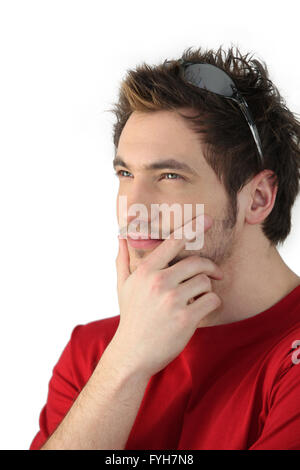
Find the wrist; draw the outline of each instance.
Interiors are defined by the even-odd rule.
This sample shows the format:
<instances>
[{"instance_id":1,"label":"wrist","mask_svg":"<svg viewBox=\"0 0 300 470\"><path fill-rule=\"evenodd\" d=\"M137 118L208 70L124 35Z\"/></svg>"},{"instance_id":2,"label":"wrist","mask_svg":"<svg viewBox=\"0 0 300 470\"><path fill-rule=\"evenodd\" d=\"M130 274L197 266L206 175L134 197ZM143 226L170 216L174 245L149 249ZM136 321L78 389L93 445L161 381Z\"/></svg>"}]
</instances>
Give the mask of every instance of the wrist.
<instances>
[{"instance_id":1,"label":"wrist","mask_svg":"<svg viewBox=\"0 0 300 470\"><path fill-rule=\"evenodd\" d=\"M129 356L123 353L116 343L111 342L107 347L103 353L98 364L102 369L110 378L110 380L116 381L117 384L122 383L129 382L143 385L147 384L151 377L151 376L142 366L138 366L135 362L130 360Z\"/></svg>"}]
</instances>

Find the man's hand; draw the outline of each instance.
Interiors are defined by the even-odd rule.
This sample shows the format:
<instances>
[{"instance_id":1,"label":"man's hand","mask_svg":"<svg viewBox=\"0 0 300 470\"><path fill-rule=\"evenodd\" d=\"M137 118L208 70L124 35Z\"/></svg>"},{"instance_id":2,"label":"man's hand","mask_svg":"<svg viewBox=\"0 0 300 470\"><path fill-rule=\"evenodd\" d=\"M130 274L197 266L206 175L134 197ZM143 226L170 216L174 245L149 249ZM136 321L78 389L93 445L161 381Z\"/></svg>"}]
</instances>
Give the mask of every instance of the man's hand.
<instances>
[{"instance_id":1,"label":"man's hand","mask_svg":"<svg viewBox=\"0 0 300 470\"><path fill-rule=\"evenodd\" d=\"M116 259L118 290L118 296L120 311L120 323L115 335L109 346L117 356L120 364L151 376L161 370L182 351L194 333L200 320L221 305L221 300L212 290L210 277L217 280L222 279L223 275L221 269L209 259L195 255L184 258L169 268L165 266L183 249L187 239L176 239L173 232L168 239L164 240L137 268L131 275L129 268L129 256L126 239L119 239L119 251ZM208 230L212 223L212 219L204 214L204 231ZM200 295L201 296L189 304L189 300Z\"/></svg>"},{"instance_id":2,"label":"man's hand","mask_svg":"<svg viewBox=\"0 0 300 470\"><path fill-rule=\"evenodd\" d=\"M219 305L220 300L211 290L210 277L217 279L223 278L220 269L208 259L195 256L188 257L171 266L167 265L183 248L187 240L174 238L174 234L169 238L162 242L139 266L133 274L129 271L129 257L126 239L120 239L119 253L116 260L118 276L118 291L120 310L120 321L117 331L105 350L91 376L62 421L43 446L42 450L95 449L124 449L136 417L150 377L162 369L180 353L193 334L200 320ZM205 218L204 227L207 231L212 222ZM202 296L187 306L188 300L198 295Z\"/></svg>"}]
</instances>

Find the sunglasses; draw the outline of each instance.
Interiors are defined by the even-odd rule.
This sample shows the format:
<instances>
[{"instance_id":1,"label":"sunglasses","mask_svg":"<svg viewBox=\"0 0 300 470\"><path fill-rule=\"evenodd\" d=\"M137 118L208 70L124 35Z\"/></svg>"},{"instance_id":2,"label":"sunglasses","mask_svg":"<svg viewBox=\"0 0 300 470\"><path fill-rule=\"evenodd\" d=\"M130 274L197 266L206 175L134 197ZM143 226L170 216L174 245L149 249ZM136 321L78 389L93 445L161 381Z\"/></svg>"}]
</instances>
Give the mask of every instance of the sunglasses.
<instances>
[{"instance_id":1,"label":"sunglasses","mask_svg":"<svg viewBox=\"0 0 300 470\"><path fill-rule=\"evenodd\" d=\"M211 64L203 63L186 62L182 59L179 59L180 70L182 79L191 84L198 87L222 96L237 103L246 119L251 131L257 147L259 159L259 164L264 165L261 142L256 125L255 124L247 103L244 98L238 90L234 82L228 74L218 67ZM163 64L164 67L168 67L168 64L174 64L174 61L169 61L165 60Z\"/></svg>"}]
</instances>

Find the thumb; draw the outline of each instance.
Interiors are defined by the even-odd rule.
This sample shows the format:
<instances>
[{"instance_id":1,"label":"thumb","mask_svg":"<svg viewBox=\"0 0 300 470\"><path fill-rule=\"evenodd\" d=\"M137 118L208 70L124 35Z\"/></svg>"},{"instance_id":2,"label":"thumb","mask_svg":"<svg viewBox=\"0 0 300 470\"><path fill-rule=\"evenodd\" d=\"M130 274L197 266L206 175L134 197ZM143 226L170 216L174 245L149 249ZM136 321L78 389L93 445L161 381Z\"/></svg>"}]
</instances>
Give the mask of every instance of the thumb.
<instances>
[{"instance_id":1,"label":"thumb","mask_svg":"<svg viewBox=\"0 0 300 470\"><path fill-rule=\"evenodd\" d=\"M117 279L118 289L119 291L125 281L128 277L130 275L129 264L130 259L126 239L122 238L118 235L119 243L119 247L118 254L116 259Z\"/></svg>"}]
</instances>

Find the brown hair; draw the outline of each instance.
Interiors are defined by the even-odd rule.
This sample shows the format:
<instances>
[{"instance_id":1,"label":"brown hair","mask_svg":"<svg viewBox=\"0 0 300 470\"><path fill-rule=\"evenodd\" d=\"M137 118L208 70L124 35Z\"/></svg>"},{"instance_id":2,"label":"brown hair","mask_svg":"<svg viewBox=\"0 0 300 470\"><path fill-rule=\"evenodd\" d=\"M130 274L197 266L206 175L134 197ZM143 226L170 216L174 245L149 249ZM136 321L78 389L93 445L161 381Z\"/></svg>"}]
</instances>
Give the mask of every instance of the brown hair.
<instances>
[{"instance_id":1,"label":"brown hair","mask_svg":"<svg viewBox=\"0 0 300 470\"><path fill-rule=\"evenodd\" d=\"M262 224L263 233L270 241L271 246L283 242L291 230L291 210L299 190L300 158L300 123L288 108L278 90L270 79L266 64L247 54L243 56L237 47L235 52L232 46L226 52L221 47L216 51L211 49L203 50L199 48L194 51L189 48L183 52L181 59L192 62L204 62L218 66L230 75L247 102L261 138L264 166L258 167L257 149L251 131L238 105L218 95L197 88L184 82L179 75L178 59L172 60L172 65L165 68L162 63L156 66L150 66L145 63L137 66L135 70L128 70L127 75L120 85L118 101L111 110L118 120L113 126L113 141L116 150L123 127L133 111L152 112L162 110L172 110L178 113L198 135L204 150L204 156L224 186L236 215L236 194L253 176L264 169L273 170L278 187L274 208ZM179 112L179 108L190 108L197 113L193 116L186 116Z\"/></svg>"}]
</instances>

